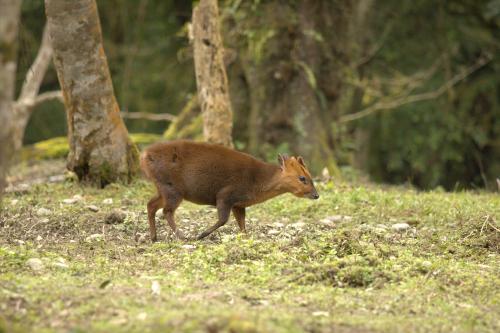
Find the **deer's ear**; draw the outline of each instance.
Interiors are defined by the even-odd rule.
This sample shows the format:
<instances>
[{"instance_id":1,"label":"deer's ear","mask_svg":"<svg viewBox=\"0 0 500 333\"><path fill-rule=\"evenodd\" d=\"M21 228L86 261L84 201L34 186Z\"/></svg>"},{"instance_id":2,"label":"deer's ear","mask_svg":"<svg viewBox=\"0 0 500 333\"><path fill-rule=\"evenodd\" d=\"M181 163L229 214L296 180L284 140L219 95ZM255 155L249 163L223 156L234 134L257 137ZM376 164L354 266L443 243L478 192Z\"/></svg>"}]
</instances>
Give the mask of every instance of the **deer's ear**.
<instances>
[{"instance_id":1,"label":"deer's ear","mask_svg":"<svg viewBox=\"0 0 500 333\"><path fill-rule=\"evenodd\" d=\"M289 158L285 155L278 154L278 162L282 170L286 169L285 168L285 161Z\"/></svg>"},{"instance_id":2,"label":"deer's ear","mask_svg":"<svg viewBox=\"0 0 500 333\"><path fill-rule=\"evenodd\" d=\"M301 157L303 156L299 156L296 158L299 163L303 166L305 167L305 163L303 158Z\"/></svg>"}]
</instances>

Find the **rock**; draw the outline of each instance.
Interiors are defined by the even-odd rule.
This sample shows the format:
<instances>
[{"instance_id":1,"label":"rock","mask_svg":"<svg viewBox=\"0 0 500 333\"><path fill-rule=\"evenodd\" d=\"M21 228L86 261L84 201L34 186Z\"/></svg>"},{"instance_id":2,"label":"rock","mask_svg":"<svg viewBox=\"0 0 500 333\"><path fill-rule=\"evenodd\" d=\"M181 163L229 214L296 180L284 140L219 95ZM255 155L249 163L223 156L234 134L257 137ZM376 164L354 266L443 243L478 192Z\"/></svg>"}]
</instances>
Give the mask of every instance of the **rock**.
<instances>
[{"instance_id":1,"label":"rock","mask_svg":"<svg viewBox=\"0 0 500 333\"><path fill-rule=\"evenodd\" d=\"M329 219L326 218L319 221L319 222L324 225L329 227L333 227L335 226L334 222Z\"/></svg>"},{"instance_id":2,"label":"rock","mask_svg":"<svg viewBox=\"0 0 500 333\"><path fill-rule=\"evenodd\" d=\"M39 272L43 270L44 269L44 265L42 261L38 258L31 258L27 260L26 264L35 272Z\"/></svg>"},{"instance_id":3,"label":"rock","mask_svg":"<svg viewBox=\"0 0 500 333\"><path fill-rule=\"evenodd\" d=\"M74 195L72 198L64 199L62 202L66 204L73 204L82 200L83 199L82 196L77 194L78 195Z\"/></svg>"},{"instance_id":4,"label":"rock","mask_svg":"<svg viewBox=\"0 0 500 333\"><path fill-rule=\"evenodd\" d=\"M69 267L64 258L61 257L57 258L53 264L53 266L58 268L65 269L69 268Z\"/></svg>"},{"instance_id":5,"label":"rock","mask_svg":"<svg viewBox=\"0 0 500 333\"><path fill-rule=\"evenodd\" d=\"M331 215L333 216L328 216L323 219L322 221L326 221L327 220L333 223L335 222L346 221L351 221L352 219L352 217L351 216L341 215Z\"/></svg>"},{"instance_id":6,"label":"rock","mask_svg":"<svg viewBox=\"0 0 500 333\"><path fill-rule=\"evenodd\" d=\"M123 223L127 215L124 211L116 209L111 212L105 217L105 223L108 224L118 224Z\"/></svg>"},{"instance_id":7,"label":"rock","mask_svg":"<svg viewBox=\"0 0 500 333\"><path fill-rule=\"evenodd\" d=\"M325 317L329 316L329 312L325 311L316 311L312 313L312 316L318 317L321 316L325 316Z\"/></svg>"},{"instance_id":8,"label":"rock","mask_svg":"<svg viewBox=\"0 0 500 333\"><path fill-rule=\"evenodd\" d=\"M272 225L277 228L281 228L284 227L284 224L279 222L277 222Z\"/></svg>"},{"instance_id":9,"label":"rock","mask_svg":"<svg viewBox=\"0 0 500 333\"><path fill-rule=\"evenodd\" d=\"M432 265L433 264L429 261L423 261L422 264L422 266L426 268L430 268Z\"/></svg>"},{"instance_id":10,"label":"rock","mask_svg":"<svg viewBox=\"0 0 500 333\"><path fill-rule=\"evenodd\" d=\"M187 244L180 246L185 249L195 249L196 247L195 245Z\"/></svg>"},{"instance_id":11,"label":"rock","mask_svg":"<svg viewBox=\"0 0 500 333\"><path fill-rule=\"evenodd\" d=\"M48 180L53 183L59 182L63 182L65 179L65 175L63 174L59 175L56 175L50 176Z\"/></svg>"},{"instance_id":12,"label":"rock","mask_svg":"<svg viewBox=\"0 0 500 333\"><path fill-rule=\"evenodd\" d=\"M142 321L146 320L147 317L147 313L143 312L141 314L140 312L137 316L137 319Z\"/></svg>"},{"instance_id":13,"label":"rock","mask_svg":"<svg viewBox=\"0 0 500 333\"><path fill-rule=\"evenodd\" d=\"M51 211L48 209L42 207L37 210L37 215L40 216L46 216L51 214Z\"/></svg>"},{"instance_id":14,"label":"rock","mask_svg":"<svg viewBox=\"0 0 500 333\"><path fill-rule=\"evenodd\" d=\"M290 226L296 229L301 230L305 227L306 223L302 222L295 222L297 223L290 224Z\"/></svg>"},{"instance_id":15,"label":"rock","mask_svg":"<svg viewBox=\"0 0 500 333\"><path fill-rule=\"evenodd\" d=\"M38 235L36 239L36 241L40 241L44 239L39 235Z\"/></svg>"},{"instance_id":16,"label":"rock","mask_svg":"<svg viewBox=\"0 0 500 333\"><path fill-rule=\"evenodd\" d=\"M272 229L268 231L268 235L276 235L280 233L280 231L278 230Z\"/></svg>"},{"instance_id":17,"label":"rock","mask_svg":"<svg viewBox=\"0 0 500 333\"><path fill-rule=\"evenodd\" d=\"M329 220L331 222L338 222L342 220L343 218L343 216L341 215L331 215L333 216L328 216L323 220Z\"/></svg>"},{"instance_id":18,"label":"rock","mask_svg":"<svg viewBox=\"0 0 500 333\"><path fill-rule=\"evenodd\" d=\"M152 283L151 287L152 293L153 295L158 296L161 294L161 287L158 281L154 280Z\"/></svg>"},{"instance_id":19,"label":"rock","mask_svg":"<svg viewBox=\"0 0 500 333\"><path fill-rule=\"evenodd\" d=\"M107 198L103 200L102 203L105 204L109 204L107 205L113 204L113 199L111 198Z\"/></svg>"},{"instance_id":20,"label":"rock","mask_svg":"<svg viewBox=\"0 0 500 333\"><path fill-rule=\"evenodd\" d=\"M141 243L146 243L147 241L147 234L145 233L136 233L135 238L136 242Z\"/></svg>"},{"instance_id":21,"label":"rock","mask_svg":"<svg viewBox=\"0 0 500 333\"><path fill-rule=\"evenodd\" d=\"M331 178L328 168L324 167L321 174L322 174L322 179L325 180L325 181L330 179Z\"/></svg>"},{"instance_id":22,"label":"rock","mask_svg":"<svg viewBox=\"0 0 500 333\"><path fill-rule=\"evenodd\" d=\"M87 206L86 207L86 208L94 212L98 212L99 211L99 207L98 207L94 205L89 205Z\"/></svg>"},{"instance_id":23,"label":"rock","mask_svg":"<svg viewBox=\"0 0 500 333\"><path fill-rule=\"evenodd\" d=\"M406 223L396 223L391 226L391 229L395 231L400 232L408 230L410 227L410 225Z\"/></svg>"},{"instance_id":24,"label":"rock","mask_svg":"<svg viewBox=\"0 0 500 333\"><path fill-rule=\"evenodd\" d=\"M100 241L104 240L104 238L102 234L93 234L91 235L87 237L86 237L85 241L88 242L96 241Z\"/></svg>"},{"instance_id":25,"label":"rock","mask_svg":"<svg viewBox=\"0 0 500 333\"><path fill-rule=\"evenodd\" d=\"M17 199L12 199L11 201L11 205L15 206L20 201Z\"/></svg>"}]
</instances>

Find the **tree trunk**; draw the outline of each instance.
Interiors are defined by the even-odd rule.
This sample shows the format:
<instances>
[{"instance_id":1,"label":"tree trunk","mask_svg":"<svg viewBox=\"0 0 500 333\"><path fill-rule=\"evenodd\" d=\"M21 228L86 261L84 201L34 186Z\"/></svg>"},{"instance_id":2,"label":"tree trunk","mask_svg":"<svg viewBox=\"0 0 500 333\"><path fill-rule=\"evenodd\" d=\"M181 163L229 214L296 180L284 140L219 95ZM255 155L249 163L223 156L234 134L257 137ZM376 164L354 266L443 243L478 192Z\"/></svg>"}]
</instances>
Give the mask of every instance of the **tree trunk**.
<instances>
[{"instance_id":1,"label":"tree trunk","mask_svg":"<svg viewBox=\"0 0 500 333\"><path fill-rule=\"evenodd\" d=\"M0 199L6 184L5 180L11 158L14 151L13 146L13 103L15 91L15 82L17 47L17 38L20 15L20 10L21 0L2 0L0 3L0 96L0 191Z\"/></svg>"},{"instance_id":2,"label":"tree trunk","mask_svg":"<svg viewBox=\"0 0 500 333\"><path fill-rule=\"evenodd\" d=\"M95 0L45 0L45 5L51 41L54 51L54 63L63 93L67 115L70 150L68 158L68 168L76 173L81 181L87 181L102 186L115 181L129 181L138 170L138 151L129 139L127 130L119 114L119 109L114 93L106 57L104 52L99 18Z\"/></svg>"},{"instance_id":3,"label":"tree trunk","mask_svg":"<svg viewBox=\"0 0 500 333\"><path fill-rule=\"evenodd\" d=\"M218 9L216 0L201 0L199 4L193 11L193 40L195 67L198 95L202 111L203 119L203 131L206 141L221 144L227 146L232 146L232 126L233 118L226 72L224 64L223 49L222 40L220 34Z\"/></svg>"},{"instance_id":4,"label":"tree trunk","mask_svg":"<svg viewBox=\"0 0 500 333\"><path fill-rule=\"evenodd\" d=\"M326 166L332 175L338 172L335 156L335 148L332 138L332 122L338 110L338 100L342 87L342 67L345 63L344 48L348 19L343 17L350 12L350 1L321 1L303 0L294 2L272 1L262 2L256 5L251 2L241 2L234 16L227 15L224 24L225 40L232 49L238 50L237 65L241 66L249 98L250 109L247 120L249 151L254 154L267 155L272 152L278 150L301 155L305 158L309 168L317 174ZM240 72L228 71L237 76L228 78L231 85L242 75ZM245 113L233 103L238 115ZM236 133L240 139L241 133Z\"/></svg>"}]
</instances>

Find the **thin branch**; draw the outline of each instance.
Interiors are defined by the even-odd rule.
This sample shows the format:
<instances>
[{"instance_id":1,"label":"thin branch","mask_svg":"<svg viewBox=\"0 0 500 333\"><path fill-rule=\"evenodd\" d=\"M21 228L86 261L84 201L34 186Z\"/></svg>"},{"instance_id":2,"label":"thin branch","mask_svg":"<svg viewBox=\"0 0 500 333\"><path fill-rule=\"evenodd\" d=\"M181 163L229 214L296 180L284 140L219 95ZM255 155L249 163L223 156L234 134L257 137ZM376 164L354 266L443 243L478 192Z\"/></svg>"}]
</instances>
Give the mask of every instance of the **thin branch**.
<instances>
[{"instance_id":1,"label":"thin branch","mask_svg":"<svg viewBox=\"0 0 500 333\"><path fill-rule=\"evenodd\" d=\"M45 102L54 99L60 100L59 101L64 103L62 91L58 90L60 91L52 91L44 92L40 94L35 98L34 102L34 106Z\"/></svg>"},{"instance_id":2,"label":"thin branch","mask_svg":"<svg viewBox=\"0 0 500 333\"><path fill-rule=\"evenodd\" d=\"M52 58L53 51L50 42L48 30L47 25L45 25L41 44L37 55L33 63L28 71L24 82L22 86L20 95L17 101L23 105L25 100L35 99L39 91L42 82L48 67Z\"/></svg>"},{"instance_id":3,"label":"thin branch","mask_svg":"<svg viewBox=\"0 0 500 333\"><path fill-rule=\"evenodd\" d=\"M176 116L173 115L168 113L163 113L159 114L143 112L125 112L123 111L120 113L123 118L132 119L144 119L152 121L172 121L176 119Z\"/></svg>"},{"instance_id":4,"label":"thin branch","mask_svg":"<svg viewBox=\"0 0 500 333\"><path fill-rule=\"evenodd\" d=\"M482 58L464 71L454 76L453 78L446 82L436 90L419 94L411 95L398 98L388 102L378 102L371 106L355 113L343 116L339 120L340 123L344 123L360 119L370 115L378 111L392 109L408 104L437 98L454 86L491 61L491 56Z\"/></svg>"},{"instance_id":5,"label":"thin branch","mask_svg":"<svg viewBox=\"0 0 500 333\"><path fill-rule=\"evenodd\" d=\"M40 104L50 100L56 99L60 101L60 102L64 102L63 99L62 91L54 91L44 92L40 94L33 98L27 98L18 100L15 104L15 108L17 112L25 112L19 110L28 110L30 114L32 110L33 112L34 107Z\"/></svg>"}]
</instances>

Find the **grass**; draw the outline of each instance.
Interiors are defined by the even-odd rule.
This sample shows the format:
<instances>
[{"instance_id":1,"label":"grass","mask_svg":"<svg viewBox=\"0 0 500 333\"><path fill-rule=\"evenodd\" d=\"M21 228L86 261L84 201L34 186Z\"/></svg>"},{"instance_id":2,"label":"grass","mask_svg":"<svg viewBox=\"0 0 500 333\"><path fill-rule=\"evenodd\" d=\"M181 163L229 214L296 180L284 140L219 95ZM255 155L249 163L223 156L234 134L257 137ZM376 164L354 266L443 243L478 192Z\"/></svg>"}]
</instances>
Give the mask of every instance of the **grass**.
<instances>
[{"instance_id":1,"label":"grass","mask_svg":"<svg viewBox=\"0 0 500 333\"><path fill-rule=\"evenodd\" d=\"M500 332L500 195L492 193L472 193L418 192L411 189L335 183L318 184L321 200L310 201L286 195L248 209L247 236L239 234L233 220L207 240L182 242L174 240L163 218L158 215L160 243L149 244L145 204L153 194L152 185L140 180L130 185L111 185L101 191L70 182L33 184L28 190L13 191L4 197L4 209L0 216L0 331L75 332L376 332ZM194 236L216 221L214 208L183 203L175 216L184 233ZM109 214L118 210L126 217L121 223L108 224ZM35 271L27 264L30 258L40 258L44 268ZM410 228L400 231L391 229L395 223L408 223ZM88 209L89 205L98 206L98 213ZM78 194L74 203L63 203Z\"/></svg>"}]
</instances>

